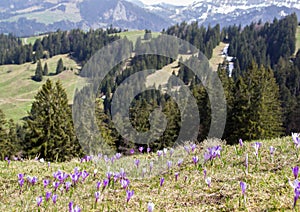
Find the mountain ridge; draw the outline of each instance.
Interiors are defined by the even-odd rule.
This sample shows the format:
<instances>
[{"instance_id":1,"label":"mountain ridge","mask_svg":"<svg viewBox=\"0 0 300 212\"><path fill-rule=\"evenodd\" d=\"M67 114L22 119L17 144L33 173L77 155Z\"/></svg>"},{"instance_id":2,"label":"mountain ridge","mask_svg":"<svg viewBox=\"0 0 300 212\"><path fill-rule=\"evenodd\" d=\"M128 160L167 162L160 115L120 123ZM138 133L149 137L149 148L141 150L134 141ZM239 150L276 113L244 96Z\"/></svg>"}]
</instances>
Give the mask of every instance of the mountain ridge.
<instances>
[{"instance_id":1,"label":"mountain ridge","mask_svg":"<svg viewBox=\"0 0 300 212\"><path fill-rule=\"evenodd\" d=\"M79 28L85 30L92 28L106 28L112 26L123 29L136 30L149 29L153 31L159 31L170 26L184 21L188 22L197 21L205 26L218 24L225 26L235 24L240 24L244 26L260 20L264 22L271 21L275 18L279 18L294 12L300 17L300 3L296 0L287 0L283 1L277 0L268 1L256 0L207 0L209 1L199 0L187 6L179 6L162 3L153 5L146 5L138 0L39 0L10 0L0 2L0 33L11 33L18 36L28 36L58 30L69 30L75 28Z\"/></svg>"}]
</instances>

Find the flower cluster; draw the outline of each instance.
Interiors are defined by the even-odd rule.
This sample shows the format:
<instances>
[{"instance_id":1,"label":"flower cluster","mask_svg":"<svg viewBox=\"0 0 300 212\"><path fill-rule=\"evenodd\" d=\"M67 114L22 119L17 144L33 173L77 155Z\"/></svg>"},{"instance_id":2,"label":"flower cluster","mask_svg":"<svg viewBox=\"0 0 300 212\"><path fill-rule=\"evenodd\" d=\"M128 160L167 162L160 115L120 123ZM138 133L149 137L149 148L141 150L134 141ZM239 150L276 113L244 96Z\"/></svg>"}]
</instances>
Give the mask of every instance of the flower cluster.
<instances>
[{"instance_id":1,"label":"flower cluster","mask_svg":"<svg viewBox=\"0 0 300 212\"><path fill-rule=\"evenodd\" d=\"M217 145L219 146L215 146L207 148L206 152L204 154L204 161L212 160L217 157L219 157L220 159L221 154L221 150L222 150L221 146Z\"/></svg>"}]
</instances>

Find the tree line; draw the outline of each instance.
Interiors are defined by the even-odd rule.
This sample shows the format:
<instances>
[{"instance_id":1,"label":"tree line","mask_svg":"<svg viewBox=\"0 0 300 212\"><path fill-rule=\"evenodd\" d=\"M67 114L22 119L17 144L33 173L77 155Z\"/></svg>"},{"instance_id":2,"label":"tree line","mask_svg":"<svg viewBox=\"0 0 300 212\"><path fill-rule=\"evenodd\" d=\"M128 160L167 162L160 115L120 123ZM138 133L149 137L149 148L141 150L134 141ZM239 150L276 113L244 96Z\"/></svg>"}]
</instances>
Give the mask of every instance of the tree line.
<instances>
[{"instance_id":1,"label":"tree line","mask_svg":"<svg viewBox=\"0 0 300 212\"><path fill-rule=\"evenodd\" d=\"M41 59L45 58L49 58L61 54L69 54L80 63L84 64L95 52L107 44L116 40L120 38L117 34L109 34L117 31L112 29L103 30L105 29L89 30L88 32L78 29L67 31L57 31L36 39L33 45L31 44L23 44L22 39L14 36L10 34L8 35L0 34L0 65L7 64L22 64L26 62L36 62Z\"/></svg>"}]
</instances>

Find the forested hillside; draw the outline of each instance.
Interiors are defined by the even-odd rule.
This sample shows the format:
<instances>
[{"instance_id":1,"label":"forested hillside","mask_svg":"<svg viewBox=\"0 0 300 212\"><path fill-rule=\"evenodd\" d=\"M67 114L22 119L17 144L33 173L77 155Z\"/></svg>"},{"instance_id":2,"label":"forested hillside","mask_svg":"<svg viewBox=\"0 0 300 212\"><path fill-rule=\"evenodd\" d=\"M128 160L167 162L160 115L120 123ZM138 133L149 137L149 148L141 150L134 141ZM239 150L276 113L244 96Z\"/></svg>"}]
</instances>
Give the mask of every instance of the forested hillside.
<instances>
[{"instance_id":1,"label":"forested hillside","mask_svg":"<svg viewBox=\"0 0 300 212\"><path fill-rule=\"evenodd\" d=\"M275 19L272 23L254 23L244 28L237 26L226 27L221 29L219 25L206 27L200 26L197 22L176 24L162 31L162 34L175 36L187 41L203 52L206 58L210 59L214 48L218 46L221 42L229 44L228 54L233 56L234 68L230 77L229 72L228 61L224 60L217 70L224 89L227 105L227 120L223 137L230 144L237 143L239 138L246 140L272 138L300 131L300 51L296 51L296 33L298 24L297 15L293 14L280 20ZM111 108L113 96L119 86L130 76L142 70L150 69L157 70L178 61L178 66L172 75L182 80L189 88L197 102L199 114L201 118L197 142L203 141L208 135L211 122L211 108L209 96L206 90L206 85L213 74L212 69L207 69L206 79L199 79L183 62L190 67L197 66L197 59L204 56L187 45L172 46L172 58L159 55L143 54L154 48L158 50L166 48L171 44L163 41L162 36L152 36L151 31L146 30L147 34L134 41L124 38L120 54L127 53L130 57L115 66L96 89L97 93L95 103L96 126L91 123L84 123L80 126L73 126L69 105L63 100L68 98L60 83L52 83L48 80L36 95L32 107L23 123L17 126L11 121L7 122L3 113L0 123L0 146L3 150L2 157L17 154L24 156L34 156L38 154L51 160L68 160L74 155L81 155L83 150L78 147L78 141L74 132L79 129L84 130L91 127L100 129L101 136L112 149L122 152L127 153L132 149L138 148L134 140L124 139L116 129L111 119L112 114ZM0 64L15 64L34 63L36 70L32 80L39 81L43 80L43 76L51 80L51 76L46 70L44 61L57 55L66 54L83 67L94 54L105 45L119 39L118 30L113 28L105 30L91 30L86 32L76 29L69 31L57 31L36 39L33 44L24 44L21 39L10 35L0 35ZM178 137L182 123L182 118L190 117L181 117L179 105L166 93L157 91L154 86L134 97L130 105L130 123L139 132L145 132L151 130L149 116L156 108L161 108L167 121L166 129L161 137L155 141L141 146L155 150L172 146ZM162 89L176 90L178 94L183 92L182 87L170 78L166 84L161 86ZM77 91L77 96L83 106L89 100L84 98L89 91L87 87ZM56 69L52 75L58 75L64 71L64 66L58 61ZM87 116L93 113L87 109L83 109L72 115L77 117L83 114ZM123 97L128 98L133 94L133 90L123 90ZM64 157L56 151L62 145L66 147L63 149ZM139 76L138 81L147 81L147 76ZM81 71L80 76L85 77L85 73ZM57 106L48 103L59 102ZM138 90L147 85L139 85ZM55 98L50 94L55 93ZM81 132L87 136L92 136Z\"/></svg>"}]
</instances>

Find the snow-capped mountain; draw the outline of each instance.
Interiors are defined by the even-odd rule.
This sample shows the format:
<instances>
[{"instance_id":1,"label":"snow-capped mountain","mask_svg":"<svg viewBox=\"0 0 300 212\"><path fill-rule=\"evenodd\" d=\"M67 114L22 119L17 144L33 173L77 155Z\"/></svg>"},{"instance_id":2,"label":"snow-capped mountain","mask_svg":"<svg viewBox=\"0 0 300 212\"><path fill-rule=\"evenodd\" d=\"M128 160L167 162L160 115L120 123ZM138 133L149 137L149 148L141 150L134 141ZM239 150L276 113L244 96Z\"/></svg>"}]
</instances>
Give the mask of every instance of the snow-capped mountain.
<instances>
[{"instance_id":1,"label":"snow-capped mountain","mask_svg":"<svg viewBox=\"0 0 300 212\"><path fill-rule=\"evenodd\" d=\"M150 29L153 31L159 31L172 25L184 21L189 22L196 21L200 24L207 25L214 25L219 23L222 26L237 24L246 25L252 22L263 21L271 21L276 17L278 18L295 12L300 20L300 0L198 0L187 6L178 6L162 3L154 5L145 5L139 0L6 0L0 2L0 33L12 33L19 36L23 36L59 30L68 30L74 28L80 28L85 29L114 26L124 29Z\"/></svg>"},{"instance_id":2,"label":"snow-capped mountain","mask_svg":"<svg viewBox=\"0 0 300 212\"><path fill-rule=\"evenodd\" d=\"M169 7L163 4L144 6L152 12L165 18L178 22L186 21L188 22L197 21L201 24L207 25L209 24L214 25L218 23L222 26L232 24L237 24L246 25L252 22L256 22L260 20L264 22L267 21L272 21L275 17L278 18L285 16L294 12L300 17L300 0L227 0L199 0L187 6L173 6Z\"/></svg>"}]
</instances>

